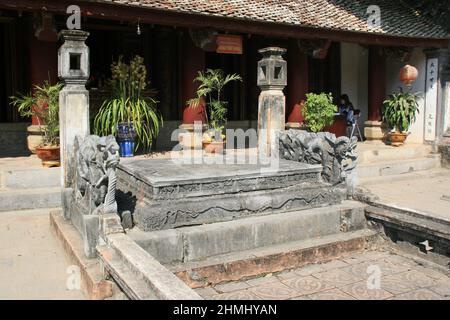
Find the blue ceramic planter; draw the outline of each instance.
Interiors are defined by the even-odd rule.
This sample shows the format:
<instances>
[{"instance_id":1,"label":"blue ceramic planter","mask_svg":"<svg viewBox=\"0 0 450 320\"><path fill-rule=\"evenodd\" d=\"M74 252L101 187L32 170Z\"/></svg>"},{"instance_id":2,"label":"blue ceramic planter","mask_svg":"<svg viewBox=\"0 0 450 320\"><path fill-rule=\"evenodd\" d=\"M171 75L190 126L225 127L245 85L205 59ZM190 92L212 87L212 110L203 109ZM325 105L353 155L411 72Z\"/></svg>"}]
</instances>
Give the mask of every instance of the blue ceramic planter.
<instances>
[{"instance_id":1,"label":"blue ceramic planter","mask_svg":"<svg viewBox=\"0 0 450 320\"><path fill-rule=\"evenodd\" d=\"M118 142L120 149L120 156L123 157L133 157L134 155L135 141L136 135L135 131L133 127L133 123L121 123L119 124L118 125Z\"/></svg>"},{"instance_id":2,"label":"blue ceramic planter","mask_svg":"<svg viewBox=\"0 0 450 320\"><path fill-rule=\"evenodd\" d=\"M132 157L134 156L134 152L135 142L130 140L119 140L118 145L119 143L120 151L120 156L123 157Z\"/></svg>"}]
</instances>

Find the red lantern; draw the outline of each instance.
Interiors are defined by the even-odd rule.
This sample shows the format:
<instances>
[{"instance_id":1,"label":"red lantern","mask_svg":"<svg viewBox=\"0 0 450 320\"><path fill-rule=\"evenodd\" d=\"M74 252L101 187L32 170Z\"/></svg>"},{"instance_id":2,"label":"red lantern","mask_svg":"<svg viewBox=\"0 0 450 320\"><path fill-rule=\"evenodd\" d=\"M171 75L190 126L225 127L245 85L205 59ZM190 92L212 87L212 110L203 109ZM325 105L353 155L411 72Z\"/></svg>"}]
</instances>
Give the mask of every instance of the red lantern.
<instances>
[{"instance_id":1,"label":"red lantern","mask_svg":"<svg viewBox=\"0 0 450 320\"><path fill-rule=\"evenodd\" d=\"M400 71L400 75L399 77L401 82L405 83L404 84L409 86L410 85L417 79L418 75L418 71L415 67L410 65L405 65Z\"/></svg>"}]
</instances>

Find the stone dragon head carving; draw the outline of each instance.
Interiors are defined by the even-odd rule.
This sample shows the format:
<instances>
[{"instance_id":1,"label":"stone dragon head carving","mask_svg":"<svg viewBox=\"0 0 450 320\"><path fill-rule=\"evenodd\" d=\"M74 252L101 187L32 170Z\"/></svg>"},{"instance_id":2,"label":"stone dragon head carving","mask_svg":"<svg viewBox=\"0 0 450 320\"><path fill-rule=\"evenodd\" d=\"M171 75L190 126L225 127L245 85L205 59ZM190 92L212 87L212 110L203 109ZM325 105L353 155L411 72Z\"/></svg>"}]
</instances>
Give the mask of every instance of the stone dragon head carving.
<instances>
[{"instance_id":1,"label":"stone dragon head carving","mask_svg":"<svg viewBox=\"0 0 450 320\"><path fill-rule=\"evenodd\" d=\"M347 137L337 137L333 134L326 132L314 133L301 130L289 130L284 132L279 132L279 144L280 158L288 160L297 161L310 164L321 164L323 168L322 178L327 182L334 184L343 183L356 167L358 157L356 153L357 140L354 136L351 140Z\"/></svg>"},{"instance_id":2,"label":"stone dragon head carving","mask_svg":"<svg viewBox=\"0 0 450 320\"><path fill-rule=\"evenodd\" d=\"M117 212L117 203L115 199L116 185L116 169L120 161L118 144L113 136L100 137L95 135L90 135L84 138L76 137L74 146L76 161L74 188L78 200L85 203L89 208L89 213L94 214L100 207L106 213Z\"/></svg>"}]
</instances>

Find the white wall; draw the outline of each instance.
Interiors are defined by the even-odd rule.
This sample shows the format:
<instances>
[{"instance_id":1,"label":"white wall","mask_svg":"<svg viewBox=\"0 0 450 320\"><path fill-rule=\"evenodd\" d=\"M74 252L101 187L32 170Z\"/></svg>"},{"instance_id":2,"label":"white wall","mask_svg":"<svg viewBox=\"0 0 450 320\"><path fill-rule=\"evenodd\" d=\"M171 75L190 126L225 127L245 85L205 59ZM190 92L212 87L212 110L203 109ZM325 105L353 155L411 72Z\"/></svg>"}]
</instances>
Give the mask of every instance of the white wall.
<instances>
[{"instance_id":1,"label":"white wall","mask_svg":"<svg viewBox=\"0 0 450 320\"><path fill-rule=\"evenodd\" d=\"M407 140L408 143L424 143L424 124L425 102L425 95L424 93L425 89L426 67L426 57L422 50L423 49L414 49L411 60L406 63L388 59L386 65L387 69L386 80L386 94L388 95L394 92L399 92L399 87L403 87L405 91L406 89L399 79L399 74L400 70L405 64L409 64L416 67L419 73L418 79L413 83L412 92L420 92L421 96L418 101L419 105L419 113L417 116L416 121L410 128L410 134Z\"/></svg>"},{"instance_id":2,"label":"white wall","mask_svg":"<svg viewBox=\"0 0 450 320\"><path fill-rule=\"evenodd\" d=\"M351 101L355 107L361 110L361 115L360 126L363 131L364 122L367 120L368 108L368 50L356 44L343 42L341 45L341 92L349 95ZM420 71L418 78L412 88L412 92L420 92L422 95L419 101L419 113L415 122L410 129L410 135L407 141L410 143L423 143L424 139L424 97L426 70L426 59L425 55L421 49L414 49L411 60L407 63L414 66ZM399 81L399 74L400 70L406 63L398 61L392 59L388 59L386 65L386 96L394 92L398 92L400 86L406 87Z\"/></svg>"},{"instance_id":3,"label":"white wall","mask_svg":"<svg viewBox=\"0 0 450 320\"><path fill-rule=\"evenodd\" d=\"M361 110L361 117L359 124L362 131L364 130L364 123L367 119L368 109L368 50L356 44L343 42L341 45L341 93L348 95L355 108Z\"/></svg>"}]
</instances>

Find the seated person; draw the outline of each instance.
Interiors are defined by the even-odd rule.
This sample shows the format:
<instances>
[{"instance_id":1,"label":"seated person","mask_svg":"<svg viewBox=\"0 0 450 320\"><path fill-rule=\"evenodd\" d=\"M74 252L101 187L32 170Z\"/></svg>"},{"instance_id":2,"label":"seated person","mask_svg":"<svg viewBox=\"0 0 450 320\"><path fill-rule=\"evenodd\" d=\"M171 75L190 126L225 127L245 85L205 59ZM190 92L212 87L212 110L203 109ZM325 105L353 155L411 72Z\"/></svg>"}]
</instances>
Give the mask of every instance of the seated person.
<instances>
[{"instance_id":1,"label":"seated person","mask_svg":"<svg viewBox=\"0 0 450 320\"><path fill-rule=\"evenodd\" d=\"M339 113L346 116L347 125L351 126L355 123L355 119L354 114L355 111L352 103L351 103L347 94L343 94L340 98L340 103L338 107L339 109Z\"/></svg>"}]
</instances>

